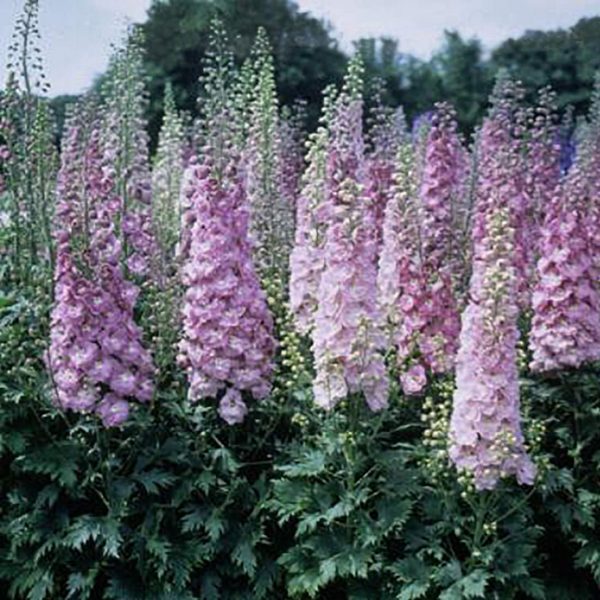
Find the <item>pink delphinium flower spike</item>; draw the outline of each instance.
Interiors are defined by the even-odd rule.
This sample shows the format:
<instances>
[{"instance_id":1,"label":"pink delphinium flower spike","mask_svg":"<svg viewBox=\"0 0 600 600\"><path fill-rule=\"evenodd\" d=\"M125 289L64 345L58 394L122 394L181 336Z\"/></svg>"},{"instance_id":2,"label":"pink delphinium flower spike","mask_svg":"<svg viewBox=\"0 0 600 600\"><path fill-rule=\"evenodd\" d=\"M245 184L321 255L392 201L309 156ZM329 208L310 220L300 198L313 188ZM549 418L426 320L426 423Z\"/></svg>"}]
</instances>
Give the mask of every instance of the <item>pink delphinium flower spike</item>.
<instances>
[{"instance_id":1,"label":"pink delphinium flower spike","mask_svg":"<svg viewBox=\"0 0 600 600\"><path fill-rule=\"evenodd\" d=\"M98 129L86 130L76 120L69 128L63 153L61 171L59 177L56 239L58 247L55 281L56 298L51 317L51 334L48 364L52 378L56 400L61 407L81 412L95 411L107 426L119 425L128 417L130 401L148 402L153 394L153 367L151 357L142 345L141 332L133 321L133 310L138 291L134 285L125 281L121 271L121 246L115 232L116 216L120 209L120 199L115 196L111 170L106 167Z\"/></svg>"},{"instance_id":2,"label":"pink delphinium flower spike","mask_svg":"<svg viewBox=\"0 0 600 600\"><path fill-rule=\"evenodd\" d=\"M376 411L386 408L388 401L388 379L381 350L385 346L381 328L381 318L376 299L376 268L377 242L370 197L365 192L365 169L362 130L362 102L359 90L362 67L359 61L355 60L351 63L346 84L335 106L328 149L326 179L326 200L321 210L329 221L323 253L324 269L320 279L317 296L318 303L312 336L316 375L313 386L315 402L324 409L331 409L349 394L362 392L370 409Z\"/></svg>"},{"instance_id":3,"label":"pink delphinium flower spike","mask_svg":"<svg viewBox=\"0 0 600 600\"><path fill-rule=\"evenodd\" d=\"M536 470L525 449L520 423L517 354L518 329L517 278L512 256L514 249L514 231L511 226L509 208L500 204L504 201L496 195L492 199L497 207L488 215L485 237L480 240L479 249L474 261L470 292L472 298L463 314L456 370L456 383L450 427L450 440L449 455L457 468L472 473L477 490L493 489L501 478L514 474L521 484L533 484Z\"/></svg>"}]
</instances>

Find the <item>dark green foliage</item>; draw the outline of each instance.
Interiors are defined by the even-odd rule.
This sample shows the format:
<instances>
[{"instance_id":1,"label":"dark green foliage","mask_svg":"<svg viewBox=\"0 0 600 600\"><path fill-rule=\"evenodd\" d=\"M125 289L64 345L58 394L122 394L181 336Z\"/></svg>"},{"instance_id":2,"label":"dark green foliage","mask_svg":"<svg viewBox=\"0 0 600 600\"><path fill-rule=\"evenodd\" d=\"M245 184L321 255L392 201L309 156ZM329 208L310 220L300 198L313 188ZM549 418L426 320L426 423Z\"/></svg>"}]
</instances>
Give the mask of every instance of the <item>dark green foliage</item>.
<instances>
[{"instance_id":1,"label":"dark green foliage","mask_svg":"<svg viewBox=\"0 0 600 600\"><path fill-rule=\"evenodd\" d=\"M562 374L550 379L523 379L527 438L543 474L533 491L506 482L497 491L478 494L446 464L441 440L426 444L430 431L442 430L452 381L435 383L427 393L425 411L420 400L394 396L390 410L374 416L354 397L326 418L311 407L309 376L298 378L289 392L278 391L272 399L255 405L245 425L229 428L219 420L213 407L186 408L182 383L175 371L163 379L162 391L153 406L141 410L120 430L105 431L94 418L61 413L51 406L41 358L47 329L44 293L1 297L0 305L0 435L0 587L10 599L258 599L263 598L444 599L596 599L600 580L599 514L600 382L597 369Z\"/></svg>"},{"instance_id":2,"label":"dark green foliage","mask_svg":"<svg viewBox=\"0 0 600 600\"><path fill-rule=\"evenodd\" d=\"M42 295L34 300L3 298L0 310L2 359L0 429L0 586L10 598L115 598L267 598L278 579L277 556L281 553L268 529L273 521L261 508L267 500L274 447L288 435L290 413L278 410L267 400L245 427L232 429L220 422L213 408L183 408L181 382L172 377L151 409L138 411L126 427L117 431L105 431L96 419L64 414L51 406L41 358L47 329L43 317L48 302Z\"/></svg>"}]
</instances>

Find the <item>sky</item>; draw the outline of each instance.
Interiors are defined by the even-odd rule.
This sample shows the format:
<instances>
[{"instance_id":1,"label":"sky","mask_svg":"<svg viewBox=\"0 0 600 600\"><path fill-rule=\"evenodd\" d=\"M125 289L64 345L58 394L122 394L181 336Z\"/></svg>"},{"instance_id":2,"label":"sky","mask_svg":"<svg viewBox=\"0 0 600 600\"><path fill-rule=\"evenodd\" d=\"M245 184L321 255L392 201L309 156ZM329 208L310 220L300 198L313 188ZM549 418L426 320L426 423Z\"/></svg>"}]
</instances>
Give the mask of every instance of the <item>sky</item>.
<instances>
[{"instance_id":1,"label":"sky","mask_svg":"<svg viewBox=\"0 0 600 600\"><path fill-rule=\"evenodd\" d=\"M479 37L488 50L507 38L519 36L528 29L553 29L570 26L583 17L600 15L600 0L296 0L300 9L330 21L343 48L350 49L352 40L362 37L390 36L399 39L399 50L426 59L441 45L444 29L456 29L465 37ZM127 22L142 21L152 0L40 0L40 24L45 71L51 86L51 94L79 93L85 90L106 67L112 43L118 42ZM3 66L14 22L21 9L22 0L0 0L0 62Z\"/></svg>"}]
</instances>

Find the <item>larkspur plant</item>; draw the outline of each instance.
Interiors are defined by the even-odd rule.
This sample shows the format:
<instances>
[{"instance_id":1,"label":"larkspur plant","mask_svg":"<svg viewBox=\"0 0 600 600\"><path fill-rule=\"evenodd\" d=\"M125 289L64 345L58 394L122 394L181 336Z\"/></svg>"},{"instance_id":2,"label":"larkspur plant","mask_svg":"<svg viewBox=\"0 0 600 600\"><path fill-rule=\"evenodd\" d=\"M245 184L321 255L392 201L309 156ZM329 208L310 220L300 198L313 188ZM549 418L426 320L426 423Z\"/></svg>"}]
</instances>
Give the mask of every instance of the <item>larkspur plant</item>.
<instances>
[{"instance_id":1,"label":"larkspur plant","mask_svg":"<svg viewBox=\"0 0 600 600\"><path fill-rule=\"evenodd\" d=\"M104 84L103 94L105 98L103 110L103 144L113 166L116 189L122 200L120 223L120 233L128 271L135 276L141 277L158 276L153 264L157 259L157 247L154 237L151 208L152 204L152 186L148 150L148 139L144 115L146 99L139 33L134 29L122 44L115 49Z\"/></svg>"},{"instance_id":2,"label":"larkspur plant","mask_svg":"<svg viewBox=\"0 0 600 600\"><path fill-rule=\"evenodd\" d=\"M56 300L51 315L51 341L48 356L48 365L56 402L63 408L98 412L106 426L119 425L128 417L130 397L142 402L150 402L153 392L153 362L142 344L140 330L133 321L133 310L139 291L133 283L125 281L120 265L121 246L115 232L115 219L123 201L115 193L111 171L105 165L97 124L92 124L88 133L75 117L68 130L58 188L57 219L57 263L55 277Z\"/></svg>"},{"instance_id":3,"label":"larkspur plant","mask_svg":"<svg viewBox=\"0 0 600 600\"><path fill-rule=\"evenodd\" d=\"M88 600L395 599L595 600L600 588L599 510L600 430L600 77L587 119L560 121L552 91L544 88L532 107L521 84L500 73L488 115L469 146L458 132L453 107L440 102L408 128L401 108L384 106L381 83L364 91L361 56L351 59L343 86L326 88L318 129L305 133L302 106L280 107L268 39L262 29L247 59L238 67L221 22L214 21L195 115L181 114L167 86L163 126L153 160L148 145L146 79L138 29L133 28L118 46L98 87L69 108L59 153L36 41L38 2L27 0L10 51L9 78L0 100L0 591L9 600Z\"/></svg>"},{"instance_id":4,"label":"larkspur plant","mask_svg":"<svg viewBox=\"0 0 600 600\"><path fill-rule=\"evenodd\" d=\"M308 149L306 158L307 166L301 181L301 188L296 204L296 219L295 242L290 255L290 281L289 290L291 311L294 315L296 328L301 334L309 334L314 324L314 316L317 305L317 292L323 268L322 250L326 223L323 219L323 208L326 198L326 164L329 135L328 127L334 100L335 88L329 88L324 95L323 114L317 131L313 133L307 143Z\"/></svg>"},{"instance_id":5,"label":"larkspur plant","mask_svg":"<svg viewBox=\"0 0 600 600\"><path fill-rule=\"evenodd\" d=\"M271 389L272 356L275 344L272 335L273 322L252 261L252 248L249 235L249 217L248 200L237 164L240 157L233 144L232 128L235 124L235 115L227 109L234 104L227 101L220 106L216 99L212 105L223 114L213 115L205 124L204 139L220 139L215 148L207 141L202 162L192 159L186 176L189 210L194 216L185 223L192 228L186 236L189 241L189 250L182 269L182 282L186 289L183 310L183 324L184 338L180 345L180 362L188 373L190 401L214 396L223 391L219 403L219 415L229 424L242 423L248 410L240 393L248 392L256 399L266 398ZM207 94L230 94L218 65L207 67L214 70L206 90ZM213 45L222 43L218 38Z\"/></svg>"},{"instance_id":6,"label":"larkspur plant","mask_svg":"<svg viewBox=\"0 0 600 600\"><path fill-rule=\"evenodd\" d=\"M259 29L255 45L250 56L255 74L255 90L251 97L248 116L250 123L248 127L248 136L243 152L245 167L246 187L250 209L250 231L253 239L257 265L263 276L267 276L286 272L293 234L294 207L295 203L294 191L282 187L287 182L283 177L284 161L279 110L276 92L273 60L266 33L263 29ZM293 152L293 147L287 147L287 152Z\"/></svg>"},{"instance_id":7,"label":"larkspur plant","mask_svg":"<svg viewBox=\"0 0 600 600\"><path fill-rule=\"evenodd\" d=\"M375 198L367 196L365 183L366 171L362 134L361 61L355 60L350 65L344 87L333 110L330 144L326 169L326 195L322 209L328 222L323 249L323 271L318 285L315 323L312 337L316 374L313 387L316 404L329 410L350 394L362 392L367 403L374 412L387 407L388 388L383 357L380 352L384 346L380 314L375 295L371 293L376 288L376 268L377 246L376 225L371 204Z\"/></svg>"},{"instance_id":8,"label":"larkspur plant","mask_svg":"<svg viewBox=\"0 0 600 600\"><path fill-rule=\"evenodd\" d=\"M50 85L46 82L39 47L38 0L30 0L25 3L22 15L18 19L10 46L6 86L0 98L0 174L3 191L0 207L2 226L9 241L1 253L10 259L7 265L12 270L15 284L31 284L38 274L44 277L53 269L53 247L51 241L51 222L55 181L58 164L54 141L53 120L46 96ZM46 269L46 273L39 274L40 268Z\"/></svg>"}]
</instances>

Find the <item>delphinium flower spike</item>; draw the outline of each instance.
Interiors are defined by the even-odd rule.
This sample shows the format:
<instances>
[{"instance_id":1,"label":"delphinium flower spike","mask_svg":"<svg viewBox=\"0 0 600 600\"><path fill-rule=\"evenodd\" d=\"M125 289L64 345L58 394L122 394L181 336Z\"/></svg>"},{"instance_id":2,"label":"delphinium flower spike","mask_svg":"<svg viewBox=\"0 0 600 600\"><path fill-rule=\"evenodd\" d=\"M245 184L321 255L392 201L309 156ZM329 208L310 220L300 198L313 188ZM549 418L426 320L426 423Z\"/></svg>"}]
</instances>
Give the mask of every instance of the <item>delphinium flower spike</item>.
<instances>
[{"instance_id":1,"label":"delphinium flower spike","mask_svg":"<svg viewBox=\"0 0 600 600\"><path fill-rule=\"evenodd\" d=\"M475 213L472 273L469 290L469 302L463 314L456 368L456 382L450 426L449 455L457 468L472 473L476 489L493 489L502 477L514 474L520 483L532 484L536 470L526 451L520 423L517 353L519 305L520 262L514 258L518 250L516 227L523 225L517 221L521 214L520 181L512 181L510 167L519 167L516 154L514 111L515 88L511 81L501 77L492 96L492 107L483 127L479 148L479 159L482 166L479 176Z\"/></svg>"},{"instance_id":2,"label":"delphinium flower spike","mask_svg":"<svg viewBox=\"0 0 600 600\"><path fill-rule=\"evenodd\" d=\"M50 280L54 266L54 249L52 241L52 213L55 202L55 186L58 163L55 141L55 120L47 97L50 87L44 73L42 55L39 49L40 36L38 23L39 1L25 0L22 13L18 17L9 49L7 82L0 96L0 177L4 181L5 193L0 199L0 213L4 227L1 253L9 257L6 266L19 285L27 286Z\"/></svg>"},{"instance_id":3,"label":"delphinium flower spike","mask_svg":"<svg viewBox=\"0 0 600 600\"><path fill-rule=\"evenodd\" d=\"M369 126L367 139L366 156L368 179L368 194L372 200L373 218L375 222L378 245L378 254L382 244L384 215L387 204L393 192L393 178L396 159L400 146L409 143L406 121L402 107L394 109L384 105L382 97L384 91L382 82L376 81L374 85L373 102L367 122Z\"/></svg>"},{"instance_id":4,"label":"delphinium flower spike","mask_svg":"<svg viewBox=\"0 0 600 600\"><path fill-rule=\"evenodd\" d=\"M409 145L405 145L398 156L394 192L386 210L384 222L384 240L380 258L378 282L380 303L386 316L391 345L395 348L401 380L405 393L419 393L426 382L425 370L440 373L450 371L453 367L459 323L458 303L456 297L456 280L460 278L460 250L457 246L456 208L464 188L464 152L457 134L453 111L447 105L439 104L429 119L422 157L418 161Z\"/></svg>"},{"instance_id":5,"label":"delphinium flower spike","mask_svg":"<svg viewBox=\"0 0 600 600\"><path fill-rule=\"evenodd\" d=\"M175 254L175 250L179 239L179 233L181 221L180 192L185 163L187 144L184 119L177 109L172 86L168 83L165 88L164 103L164 115L152 171L152 193L153 215L158 243L160 247L163 265L169 262Z\"/></svg>"},{"instance_id":6,"label":"delphinium flower spike","mask_svg":"<svg viewBox=\"0 0 600 600\"><path fill-rule=\"evenodd\" d=\"M243 161L246 178L246 186L250 210L250 231L254 244L255 261L262 277L269 279L277 276L283 281L287 280L287 273L289 266L289 256L293 242L294 214L294 206L282 189L283 150L282 146L279 107L276 93L274 67L271 49L264 28L259 28L251 58L255 71L253 96L249 111L248 135L244 145Z\"/></svg>"},{"instance_id":7,"label":"delphinium flower spike","mask_svg":"<svg viewBox=\"0 0 600 600\"><path fill-rule=\"evenodd\" d=\"M153 396L153 366L151 357L143 346L141 331L134 322L133 315L138 289L133 283L126 281L121 270L122 248L115 231L115 225L121 206L121 199L115 195L114 174L106 163L97 123L86 127L85 120L74 116L70 123L63 152L61 170L59 175L56 237L57 243L57 262L55 278L56 299L51 315L51 337L48 360L56 401L63 408L83 412L97 412L106 426L119 425L128 418L130 401L148 402Z\"/></svg>"},{"instance_id":8,"label":"delphinium flower spike","mask_svg":"<svg viewBox=\"0 0 600 600\"><path fill-rule=\"evenodd\" d=\"M331 409L348 395L362 392L370 409L376 411L386 408L388 401L388 381L383 357L380 351L384 345L380 316L375 295L377 242L369 199L365 194L365 169L362 130L362 64L357 56L351 62L344 87L335 105L331 127L331 138L328 146L326 180L326 200L320 209L329 221L323 250L324 268L319 284L317 296L318 303L312 335L316 374L313 386L315 402L324 409Z\"/></svg>"},{"instance_id":9,"label":"delphinium flower spike","mask_svg":"<svg viewBox=\"0 0 600 600\"><path fill-rule=\"evenodd\" d=\"M104 96L102 137L108 159L114 167L114 176L117 193L122 199L122 210L120 230L128 272L135 276L157 279L159 275L154 268L158 253L152 215L152 187L145 113L148 102L144 76L141 32L134 28L120 47L116 49L112 57L102 91Z\"/></svg>"},{"instance_id":10,"label":"delphinium flower spike","mask_svg":"<svg viewBox=\"0 0 600 600\"><path fill-rule=\"evenodd\" d=\"M183 224L186 242L182 278L185 289L183 305L183 338L180 343L180 363L186 369L189 386L188 398L194 402L206 398L219 398L219 414L229 425L242 422L247 412L246 400L249 395L259 400L269 395L275 343L272 334L273 324L253 261L249 232L249 213L242 174L239 169L240 155L236 140L236 119L230 84L232 80L231 63L223 56L224 34L219 24L215 24L205 83L204 113L201 125L203 132L202 160L193 159L186 173L185 193L187 197L186 217Z\"/></svg>"},{"instance_id":11,"label":"delphinium flower spike","mask_svg":"<svg viewBox=\"0 0 600 600\"><path fill-rule=\"evenodd\" d=\"M312 330L317 303L317 292L323 268L323 248L328 220L323 217L323 207L326 203L326 174L327 152L329 141L329 125L332 114L336 92L334 87L325 89L322 114L317 131L311 134L307 143L308 150L306 158L307 166L301 178L301 187L296 204L295 233L294 245L290 257L290 282L289 286L290 308L292 312L296 329L303 334L308 334Z\"/></svg>"},{"instance_id":12,"label":"delphinium flower spike","mask_svg":"<svg viewBox=\"0 0 600 600\"><path fill-rule=\"evenodd\" d=\"M532 354L531 368L535 371L550 371L579 367L584 363L600 360L600 292L598 263L600 211L596 181L600 162L597 155L600 148L600 126L595 132L593 119L589 119L589 125L574 162L560 185L556 186L545 205L544 218L541 230L535 284L532 303L533 312L529 344ZM558 148L554 148L554 172L558 170L560 157ZM591 106L600 111L600 95Z\"/></svg>"}]
</instances>

